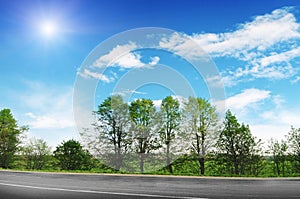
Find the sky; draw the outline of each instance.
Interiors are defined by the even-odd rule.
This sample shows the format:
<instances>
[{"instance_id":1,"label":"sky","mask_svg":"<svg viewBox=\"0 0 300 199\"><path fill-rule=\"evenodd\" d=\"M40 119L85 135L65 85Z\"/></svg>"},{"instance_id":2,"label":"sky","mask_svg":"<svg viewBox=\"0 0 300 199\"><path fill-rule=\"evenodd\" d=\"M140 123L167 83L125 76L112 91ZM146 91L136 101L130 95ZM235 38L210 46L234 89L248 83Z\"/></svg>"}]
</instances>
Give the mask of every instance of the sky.
<instances>
[{"instance_id":1,"label":"sky","mask_svg":"<svg viewBox=\"0 0 300 199\"><path fill-rule=\"evenodd\" d=\"M78 125L78 118L84 120L84 112L91 112L103 99L112 94L120 94L130 100L141 97L153 99L156 105L167 95L175 95L180 101L191 94L211 100L218 109L220 105L224 105L233 112L241 123L249 124L252 134L266 142L271 138L283 139L292 125L300 129L300 5L299 1L265 0L242 1L232 0L207 0L197 1L187 0L143 1L137 0L119 1L111 0L107 1L87 0L42 1L0 0L0 109L10 108L19 125L29 125L28 137L43 138L50 146L55 146L65 140L73 138L80 139L77 129ZM156 48L147 46L147 38ZM81 106L75 103L87 103L86 108ZM83 107L83 112L77 111Z\"/></svg>"}]
</instances>

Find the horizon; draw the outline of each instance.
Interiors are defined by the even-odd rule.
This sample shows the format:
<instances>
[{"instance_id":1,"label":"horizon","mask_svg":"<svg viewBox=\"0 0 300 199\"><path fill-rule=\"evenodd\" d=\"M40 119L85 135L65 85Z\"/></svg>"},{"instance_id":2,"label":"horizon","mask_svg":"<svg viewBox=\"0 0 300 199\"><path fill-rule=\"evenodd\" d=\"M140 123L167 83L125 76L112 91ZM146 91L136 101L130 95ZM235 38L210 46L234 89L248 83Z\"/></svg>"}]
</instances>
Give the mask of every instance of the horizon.
<instances>
[{"instance_id":1,"label":"horizon","mask_svg":"<svg viewBox=\"0 0 300 199\"><path fill-rule=\"evenodd\" d=\"M187 2L175 1L152 1L143 4L134 0L125 2L121 1L29 1L24 2L15 0L9 2L0 0L1 60L0 109L10 108L19 125L29 125L28 136L44 139L53 148L64 140L80 138L76 128L73 110L73 96L77 78L84 78L97 82L93 109L114 92L122 77L139 70L149 75L149 67L169 66L169 70L164 74L173 76L177 78L184 77L194 90L197 97L220 101L237 116L240 123L249 124L252 134L266 142L272 138L283 139L292 126L300 128L300 97L297 93L300 88L300 3L296 1L285 2L279 1L256 1L248 2L228 1L224 2L216 1ZM129 51L126 55L112 62L97 62L99 68L105 63L105 70L102 74L85 64L91 61L103 61L100 56L88 59L102 43L122 33L145 27L164 28L177 31L160 42L162 50L136 49L133 43L116 44L103 55L111 55L114 59L113 49L124 48ZM128 84L122 95L130 94L130 100L144 97L159 102L164 96L173 95L186 98L189 94L183 86L177 89L155 84L141 85L133 90ZM215 66L219 74L205 77L195 73L189 63L178 55L192 56L190 49L183 45L187 38L197 43ZM216 89L225 88L225 99L212 99L209 86Z\"/></svg>"}]
</instances>

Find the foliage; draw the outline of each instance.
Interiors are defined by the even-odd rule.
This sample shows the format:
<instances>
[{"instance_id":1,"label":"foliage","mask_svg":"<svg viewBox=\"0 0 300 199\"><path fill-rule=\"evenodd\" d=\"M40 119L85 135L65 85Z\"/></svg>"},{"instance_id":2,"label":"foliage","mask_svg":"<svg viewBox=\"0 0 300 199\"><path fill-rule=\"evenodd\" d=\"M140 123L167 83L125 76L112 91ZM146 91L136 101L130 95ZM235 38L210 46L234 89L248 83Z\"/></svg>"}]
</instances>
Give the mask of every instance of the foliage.
<instances>
[{"instance_id":1,"label":"foliage","mask_svg":"<svg viewBox=\"0 0 300 199\"><path fill-rule=\"evenodd\" d=\"M59 162L60 168L63 170L87 170L91 169L92 165L92 157L88 151L83 149L83 148L79 142L74 140L70 140L68 141L63 141L61 145L57 146L55 151L54 152L54 156Z\"/></svg>"},{"instance_id":2,"label":"foliage","mask_svg":"<svg viewBox=\"0 0 300 199\"><path fill-rule=\"evenodd\" d=\"M278 176L282 175L285 176L286 163L287 153L287 145L286 141L283 140L282 139L280 143L278 140L272 139L270 141L269 147L269 151L268 151L271 155L272 156L272 160L274 163L274 171Z\"/></svg>"},{"instance_id":3,"label":"foliage","mask_svg":"<svg viewBox=\"0 0 300 199\"><path fill-rule=\"evenodd\" d=\"M93 139L89 142L88 146L93 149L97 149L98 154L102 154L103 159L106 159L108 164L113 166L116 170L120 170L120 169L123 164L123 160L124 156L128 150L130 143L129 131L130 123L130 118L129 113L128 104L124 103L121 96L118 95L109 97L103 101L103 103L98 106L98 111L95 112L97 117L97 121L94 125L94 129L96 130L96 136L90 136L89 139Z\"/></svg>"},{"instance_id":4,"label":"foliage","mask_svg":"<svg viewBox=\"0 0 300 199\"><path fill-rule=\"evenodd\" d=\"M293 166L294 172L299 173L300 173L300 128L297 129L292 126L290 131L287 136L287 143L290 150L289 149L290 154L290 158L292 162Z\"/></svg>"},{"instance_id":5,"label":"foliage","mask_svg":"<svg viewBox=\"0 0 300 199\"><path fill-rule=\"evenodd\" d=\"M155 117L156 111L154 107L153 101L148 99L138 99L130 103L129 109L132 122L132 129L134 133L133 138L134 142L134 146L136 150L140 157L140 172L142 173L144 172L144 168L145 154L150 153L151 150L154 150L160 147L158 143L158 138L155 134L154 129L153 129L155 125L154 119Z\"/></svg>"},{"instance_id":6,"label":"foliage","mask_svg":"<svg viewBox=\"0 0 300 199\"><path fill-rule=\"evenodd\" d=\"M4 109L0 111L0 150L1 164L0 162L2 168L9 168L10 165L13 161L14 156L17 151L18 151L18 147L20 143L20 137L23 132L27 130L27 128L25 127L18 127L16 119L13 116L10 110L11 109Z\"/></svg>"},{"instance_id":7,"label":"foliage","mask_svg":"<svg viewBox=\"0 0 300 199\"><path fill-rule=\"evenodd\" d=\"M246 174L247 167L251 167L252 164L255 164L254 160L260 160L256 156L258 155L256 150L258 145L251 133L248 125L243 125L245 124L240 125L236 117L228 110L226 113L223 130L220 133L218 141L217 146L219 150L219 154L223 156L222 162L227 162L227 167L231 172L233 174L238 175L242 174L242 175Z\"/></svg>"},{"instance_id":8,"label":"foliage","mask_svg":"<svg viewBox=\"0 0 300 199\"><path fill-rule=\"evenodd\" d=\"M170 151L170 147L172 142L175 138L176 134L179 130L180 125L181 113L179 106L179 102L171 96L168 96L162 100L162 103L160 109L160 117L162 125L161 124L160 134L160 138L164 145L166 145L166 164L170 173L173 173L171 162Z\"/></svg>"},{"instance_id":9,"label":"foliage","mask_svg":"<svg viewBox=\"0 0 300 199\"><path fill-rule=\"evenodd\" d=\"M204 175L205 171L205 159L206 155L211 143L212 139L210 140L208 139L210 134L214 133L217 129L217 122L218 120L216 110L207 100L200 98L189 97L188 101L184 107L184 113L186 121L188 125L188 132L186 133L189 138L192 145L193 151L197 154L200 167L199 168L201 174Z\"/></svg>"},{"instance_id":10,"label":"foliage","mask_svg":"<svg viewBox=\"0 0 300 199\"><path fill-rule=\"evenodd\" d=\"M44 140L40 139L33 138L29 140L29 142L23 147L22 148L22 152L25 158L26 164L26 168L29 169L33 169L40 170L45 166L48 161L49 157L51 153L51 149Z\"/></svg>"}]
</instances>

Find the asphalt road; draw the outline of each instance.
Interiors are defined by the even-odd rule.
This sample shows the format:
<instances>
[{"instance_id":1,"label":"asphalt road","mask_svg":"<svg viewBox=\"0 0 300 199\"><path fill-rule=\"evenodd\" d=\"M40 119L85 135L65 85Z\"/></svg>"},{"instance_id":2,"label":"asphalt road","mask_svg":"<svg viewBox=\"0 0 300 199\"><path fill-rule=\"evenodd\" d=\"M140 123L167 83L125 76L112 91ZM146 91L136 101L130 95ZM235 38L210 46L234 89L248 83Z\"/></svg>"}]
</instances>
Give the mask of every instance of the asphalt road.
<instances>
[{"instance_id":1,"label":"asphalt road","mask_svg":"<svg viewBox=\"0 0 300 199\"><path fill-rule=\"evenodd\" d=\"M21 198L36 199L64 198L69 199L75 199L82 198L86 199L97 198L104 198L113 199L120 198L124 199L135 198L184 198L188 199L193 198L283 198L300 198L300 178L272 179L252 179L210 178L174 177L128 175L94 175L72 174L40 173L22 172L0 171L0 199L17 199Z\"/></svg>"}]
</instances>

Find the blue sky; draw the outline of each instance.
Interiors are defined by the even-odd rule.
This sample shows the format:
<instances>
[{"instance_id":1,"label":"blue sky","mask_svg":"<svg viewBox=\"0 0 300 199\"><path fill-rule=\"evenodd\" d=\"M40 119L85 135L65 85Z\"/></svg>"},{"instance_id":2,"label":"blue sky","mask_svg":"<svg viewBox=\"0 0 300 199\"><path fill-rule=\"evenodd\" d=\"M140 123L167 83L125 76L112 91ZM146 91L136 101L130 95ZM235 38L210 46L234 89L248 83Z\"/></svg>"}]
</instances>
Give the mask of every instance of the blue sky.
<instances>
[{"instance_id":1,"label":"blue sky","mask_svg":"<svg viewBox=\"0 0 300 199\"><path fill-rule=\"evenodd\" d=\"M53 147L65 139L79 138L73 116L73 91L77 76L97 80L97 88L95 94L95 105L111 93L123 75L129 71L144 68L146 72L149 65L166 65L170 67L167 76L178 75L184 77L200 97L210 98L207 83L216 89L225 88L226 99L215 99L216 106L223 103L235 113L240 121L250 125L253 134L266 141L272 137L280 139L289 131L291 125L300 128L300 64L300 7L298 1L257 0L253 1L180 1L176 0L156 1L91 1L34 1L0 0L0 108L10 108L20 125L30 125L29 135L45 139ZM134 50L132 43L119 44L119 47L135 51L129 53L99 75L96 71L81 67L90 53L95 51L100 43L123 31L143 27L160 27L174 30L179 32L170 36L160 43L163 50ZM215 64L219 74L205 77L197 76L189 63L178 56L189 52L189 40L196 42ZM145 85L134 91L126 88L133 97L149 97L157 102L167 94L181 95L160 85ZM116 45L106 54L118 49ZM95 62L102 57L95 57Z\"/></svg>"}]
</instances>

